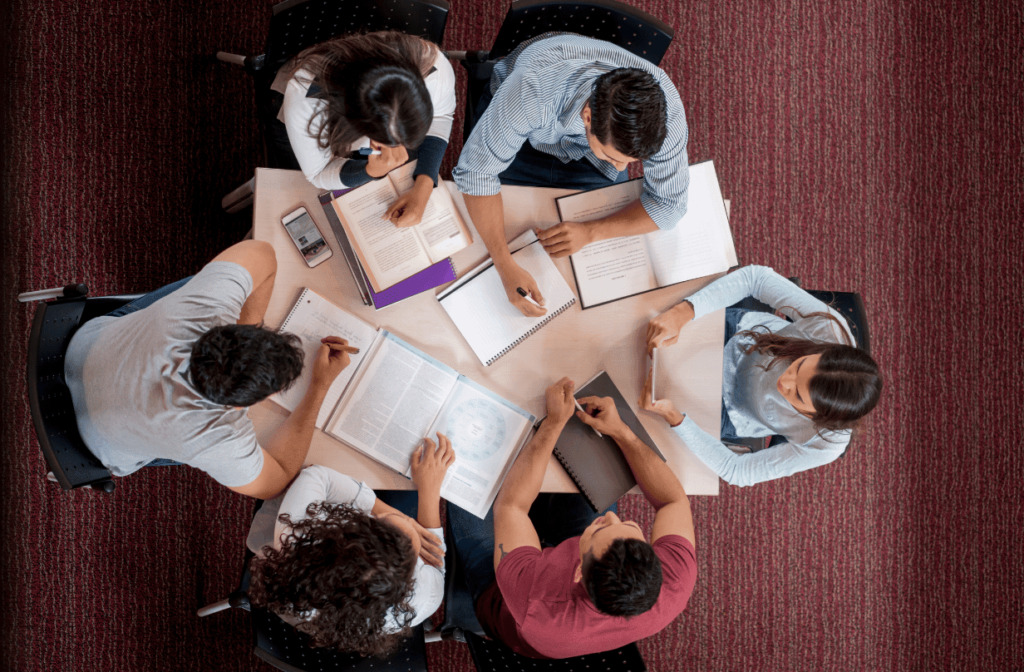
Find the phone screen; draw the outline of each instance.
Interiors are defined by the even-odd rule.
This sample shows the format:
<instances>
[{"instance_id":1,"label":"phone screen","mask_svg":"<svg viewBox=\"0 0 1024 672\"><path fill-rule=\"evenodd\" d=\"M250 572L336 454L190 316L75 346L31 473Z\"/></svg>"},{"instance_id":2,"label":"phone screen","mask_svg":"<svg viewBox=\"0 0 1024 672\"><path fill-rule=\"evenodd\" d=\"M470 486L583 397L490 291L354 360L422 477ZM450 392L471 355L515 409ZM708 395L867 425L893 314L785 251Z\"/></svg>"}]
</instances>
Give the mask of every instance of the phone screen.
<instances>
[{"instance_id":1,"label":"phone screen","mask_svg":"<svg viewBox=\"0 0 1024 672\"><path fill-rule=\"evenodd\" d=\"M327 246L308 212L285 224L285 227L306 261L310 261L320 254Z\"/></svg>"}]
</instances>

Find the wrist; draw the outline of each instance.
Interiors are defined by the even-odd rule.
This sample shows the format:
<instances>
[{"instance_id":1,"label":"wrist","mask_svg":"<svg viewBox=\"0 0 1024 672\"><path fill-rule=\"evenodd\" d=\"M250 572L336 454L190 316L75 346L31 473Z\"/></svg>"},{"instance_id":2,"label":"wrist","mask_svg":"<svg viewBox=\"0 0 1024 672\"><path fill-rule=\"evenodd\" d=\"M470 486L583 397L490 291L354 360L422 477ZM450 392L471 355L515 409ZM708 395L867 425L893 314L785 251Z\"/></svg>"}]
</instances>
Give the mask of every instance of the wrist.
<instances>
[{"instance_id":1,"label":"wrist","mask_svg":"<svg viewBox=\"0 0 1024 672\"><path fill-rule=\"evenodd\" d=\"M617 441L622 440L627 440L630 438L635 436L631 429L624 423L620 423L606 432L610 437Z\"/></svg>"},{"instance_id":2,"label":"wrist","mask_svg":"<svg viewBox=\"0 0 1024 672\"><path fill-rule=\"evenodd\" d=\"M684 300L672 308L673 312L685 319L692 319L694 316L694 310L692 305L688 300Z\"/></svg>"},{"instance_id":3,"label":"wrist","mask_svg":"<svg viewBox=\"0 0 1024 672\"><path fill-rule=\"evenodd\" d=\"M686 416L684 413L680 413L677 411L665 418L671 427L677 427L684 421Z\"/></svg>"}]
</instances>

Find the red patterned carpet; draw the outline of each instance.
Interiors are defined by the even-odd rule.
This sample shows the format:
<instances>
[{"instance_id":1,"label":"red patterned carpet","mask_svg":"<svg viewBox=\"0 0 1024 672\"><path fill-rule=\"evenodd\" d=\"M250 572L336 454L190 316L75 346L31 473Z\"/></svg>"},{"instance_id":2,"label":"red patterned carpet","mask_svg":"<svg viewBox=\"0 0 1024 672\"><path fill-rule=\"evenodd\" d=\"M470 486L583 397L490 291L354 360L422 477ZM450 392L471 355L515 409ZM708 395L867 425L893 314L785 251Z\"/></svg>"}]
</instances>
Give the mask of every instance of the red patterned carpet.
<instances>
[{"instance_id":1,"label":"red patterned carpet","mask_svg":"<svg viewBox=\"0 0 1024 672\"><path fill-rule=\"evenodd\" d=\"M1018 4L996 0L921 3L809 1L631 1L673 25L678 35L662 65L678 85L691 126L690 160L715 159L724 190L733 201L733 228L742 262L767 264L814 287L860 291L870 311L875 354L888 376L884 399L851 453L833 465L772 483L694 500L701 577L687 611L666 630L640 644L651 670L1024 670L1024 494L1022 330L1024 175L1022 168L1024 17ZM3 484L4 670L258 670L242 613L225 613L199 621L194 609L229 593L239 570L250 503L190 469L150 470L121 481L112 498L89 492L64 493L43 480L44 467L29 420L23 376L30 309L13 302L17 292L82 280L97 294L147 290L190 273L249 229L248 214L225 215L219 197L252 174L260 153L250 86L244 74L212 60L217 49L259 54L270 11L268 2L14 0L4 7L3 149L4 265ZM454 0L446 48L486 48L496 31L506 3ZM430 645L432 670L472 669L462 644ZM650 508L629 498L625 513L649 522ZM449 171L462 141L457 129L445 165Z\"/></svg>"}]
</instances>

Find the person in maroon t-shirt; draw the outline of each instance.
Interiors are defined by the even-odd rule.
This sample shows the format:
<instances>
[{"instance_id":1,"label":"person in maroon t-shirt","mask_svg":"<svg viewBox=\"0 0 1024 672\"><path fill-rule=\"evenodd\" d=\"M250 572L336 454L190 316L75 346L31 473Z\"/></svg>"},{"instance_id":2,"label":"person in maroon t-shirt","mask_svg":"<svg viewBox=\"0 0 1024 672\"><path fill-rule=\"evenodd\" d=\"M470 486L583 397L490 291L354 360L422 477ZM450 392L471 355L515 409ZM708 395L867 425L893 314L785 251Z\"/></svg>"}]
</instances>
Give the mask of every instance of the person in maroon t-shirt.
<instances>
[{"instance_id":1,"label":"person in maroon t-shirt","mask_svg":"<svg viewBox=\"0 0 1024 672\"><path fill-rule=\"evenodd\" d=\"M565 377L546 390L548 414L530 444L523 449L509 473L487 519L483 521L448 503L456 552L464 566L480 622L486 632L525 656L540 658L564 658L611 650L660 631L684 609L696 579L694 532L688 499L676 475L620 420L612 398L580 398L588 412L576 412L573 400L574 383ZM574 411L580 420L617 441L641 488L656 513L649 544L637 523L621 521L612 509L596 517L579 494L537 498L557 438ZM564 512L549 505L554 500L565 506Z\"/></svg>"}]
</instances>

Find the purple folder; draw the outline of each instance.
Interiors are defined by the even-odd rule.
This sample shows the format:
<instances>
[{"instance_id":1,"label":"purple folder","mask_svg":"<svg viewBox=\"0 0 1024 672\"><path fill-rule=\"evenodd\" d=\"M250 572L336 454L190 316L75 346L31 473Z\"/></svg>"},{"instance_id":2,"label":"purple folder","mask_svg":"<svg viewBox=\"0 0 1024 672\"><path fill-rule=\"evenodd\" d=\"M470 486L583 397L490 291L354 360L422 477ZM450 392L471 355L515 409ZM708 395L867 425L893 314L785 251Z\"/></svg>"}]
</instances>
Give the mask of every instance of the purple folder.
<instances>
[{"instance_id":1,"label":"purple folder","mask_svg":"<svg viewBox=\"0 0 1024 672\"><path fill-rule=\"evenodd\" d=\"M330 203L333 197L338 197L350 190L345 188L320 195L320 202L342 248L342 252L355 281L364 303L373 306L378 310L420 293L455 280L456 270L450 258L440 261L400 282L385 289L378 293L374 291L349 242L347 236Z\"/></svg>"}]
</instances>

